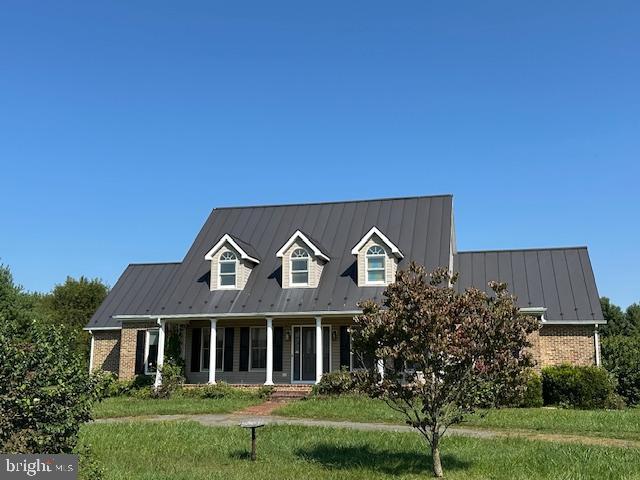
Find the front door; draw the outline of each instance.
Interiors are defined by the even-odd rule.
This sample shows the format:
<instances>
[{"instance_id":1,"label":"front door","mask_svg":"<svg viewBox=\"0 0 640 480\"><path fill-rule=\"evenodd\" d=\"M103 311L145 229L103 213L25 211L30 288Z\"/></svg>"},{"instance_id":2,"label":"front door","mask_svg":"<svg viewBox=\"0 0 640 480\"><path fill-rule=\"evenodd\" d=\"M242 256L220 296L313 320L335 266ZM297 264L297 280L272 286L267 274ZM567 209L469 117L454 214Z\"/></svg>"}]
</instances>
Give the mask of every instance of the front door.
<instances>
[{"instance_id":1,"label":"front door","mask_svg":"<svg viewBox=\"0 0 640 480\"><path fill-rule=\"evenodd\" d=\"M293 329L293 382L315 382L316 376L316 343L315 326L295 326ZM330 327L327 326L323 328L323 371L326 372L330 370Z\"/></svg>"}]
</instances>

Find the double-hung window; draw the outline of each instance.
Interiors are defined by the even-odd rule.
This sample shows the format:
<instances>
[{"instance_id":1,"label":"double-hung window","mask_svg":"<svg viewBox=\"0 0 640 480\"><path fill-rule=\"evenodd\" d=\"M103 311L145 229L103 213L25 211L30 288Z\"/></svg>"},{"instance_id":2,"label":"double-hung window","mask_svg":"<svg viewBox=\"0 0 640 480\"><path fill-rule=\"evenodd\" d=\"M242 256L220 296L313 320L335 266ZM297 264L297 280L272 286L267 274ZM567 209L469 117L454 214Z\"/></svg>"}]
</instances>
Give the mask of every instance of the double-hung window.
<instances>
[{"instance_id":1,"label":"double-hung window","mask_svg":"<svg viewBox=\"0 0 640 480\"><path fill-rule=\"evenodd\" d=\"M262 369L266 368L266 328L260 327L252 327L250 333L250 347L251 369Z\"/></svg>"},{"instance_id":2,"label":"double-hung window","mask_svg":"<svg viewBox=\"0 0 640 480\"><path fill-rule=\"evenodd\" d=\"M200 350L201 354L200 363L201 367L200 371L208 371L210 366L210 328L201 328L201 348ZM220 327L216 329L216 370L223 370L224 352L224 327Z\"/></svg>"},{"instance_id":3,"label":"double-hung window","mask_svg":"<svg viewBox=\"0 0 640 480\"><path fill-rule=\"evenodd\" d=\"M220 255L219 262L219 284L220 288L235 288L237 284L236 282L237 272L237 258L235 254L229 251L226 251Z\"/></svg>"},{"instance_id":4,"label":"double-hung window","mask_svg":"<svg viewBox=\"0 0 640 480\"><path fill-rule=\"evenodd\" d=\"M291 285L308 285L309 281L309 255L307 251L301 248L298 248L292 252L291 259Z\"/></svg>"},{"instance_id":5,"label":"double-hung window","mask_svg":"<svg viewBox=\"0 0 640 480\"><path fill-rule=\"evenodd\" d=\"M386 280L385 266L386 260L386 253L384 249L377 245L373 245L366 251L366 267L367 283L372 284L385 284Z\"/></svg>"},{"instance_id":6,"label":"double-hung window","mask_svg":"<svg viewBox=\"0 0 640 480\"><path fill-rule=\"evenodd\" d=\"M156 372L158 351L158 342L159 330L157 329L146 330L145 347L145 374L151 374Z\"/></svg>"}]
</instances>

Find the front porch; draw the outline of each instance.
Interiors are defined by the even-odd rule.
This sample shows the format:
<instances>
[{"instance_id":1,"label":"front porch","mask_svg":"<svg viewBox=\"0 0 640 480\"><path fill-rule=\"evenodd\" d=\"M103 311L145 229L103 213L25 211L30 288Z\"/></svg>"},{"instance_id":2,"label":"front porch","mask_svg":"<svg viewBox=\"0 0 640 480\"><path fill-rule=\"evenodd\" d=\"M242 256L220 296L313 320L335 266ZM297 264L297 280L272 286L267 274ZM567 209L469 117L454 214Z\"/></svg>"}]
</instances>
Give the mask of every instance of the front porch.
<instances>
[{"instance_id":1,"label":"front porch","mask_svg":"<svg viewBox=\"0 0 640 480\"><path fill-rule=\"evenodd\" d=\"M160 328L155 329L157 333L146 334L152 344L157 337L157 348L150 344L145 347L145 365L154 361L151 357L157 351L156 365L150 365L148 373L156 373L156 385L160 385L161 377L156 368L162 365L168 337L178 335L181 346L181 355L185 362L185 375L187 384L215 383L221 381L237 385L310 385L318 382L323 373L338 370L342 367L352 368L349 333L350 317L334 318L311 317L301 318L275 318L268 317L260 319L216 319L181 321L159 319Z\"/></svg>"}]
</instances>

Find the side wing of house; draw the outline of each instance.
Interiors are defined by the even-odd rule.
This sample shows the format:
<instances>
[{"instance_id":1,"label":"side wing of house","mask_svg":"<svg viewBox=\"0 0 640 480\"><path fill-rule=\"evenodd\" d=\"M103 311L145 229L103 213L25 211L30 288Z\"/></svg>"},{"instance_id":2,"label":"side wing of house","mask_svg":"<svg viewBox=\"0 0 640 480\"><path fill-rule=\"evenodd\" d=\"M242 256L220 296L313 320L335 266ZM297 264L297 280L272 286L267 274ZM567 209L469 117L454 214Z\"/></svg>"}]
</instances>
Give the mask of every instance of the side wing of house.
<instances>
[{"instance_id":1,"label":"side wing of house","mask_svg":"<svg viewBox=\"0 0 640 480\"><path fill-rule=\"evenodd\" d=\"M605 323L601 309L595 280L588 252L586 247L569 248L460 252L454 257L454 270L459 273L458 290L474 287L488 292L489 281L505 282L510 292L517 297L518 305L522 311L540 317L542 326L537 335L532 338L533 352L539 367L567 362L579 365L600 364L598 326Z\"/></svg>"}]
</instances>

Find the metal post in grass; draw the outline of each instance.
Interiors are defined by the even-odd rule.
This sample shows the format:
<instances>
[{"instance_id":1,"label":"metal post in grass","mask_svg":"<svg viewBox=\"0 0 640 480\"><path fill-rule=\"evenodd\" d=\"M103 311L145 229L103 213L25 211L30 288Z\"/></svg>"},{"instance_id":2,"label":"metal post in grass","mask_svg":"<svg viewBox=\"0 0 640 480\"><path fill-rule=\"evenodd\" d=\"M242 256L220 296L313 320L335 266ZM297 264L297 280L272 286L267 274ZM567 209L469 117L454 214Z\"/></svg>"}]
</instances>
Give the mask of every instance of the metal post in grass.
<instances>
[{"instance_id":1,"label":"metal post in grass","mask_svg":"<svg viewBox=\"0 0 640 480\"><path fill-rule=\"evenodd\" d=\"M252 461L256 461L256 429L261 427L265 425L264 422L256 421L247 421L240 423L240 427L244 428L251 429L251 455L250 457Z\"/></svg>"}]
</instances>

